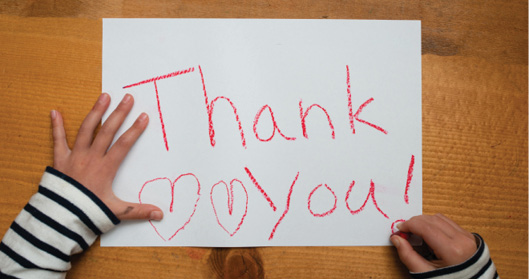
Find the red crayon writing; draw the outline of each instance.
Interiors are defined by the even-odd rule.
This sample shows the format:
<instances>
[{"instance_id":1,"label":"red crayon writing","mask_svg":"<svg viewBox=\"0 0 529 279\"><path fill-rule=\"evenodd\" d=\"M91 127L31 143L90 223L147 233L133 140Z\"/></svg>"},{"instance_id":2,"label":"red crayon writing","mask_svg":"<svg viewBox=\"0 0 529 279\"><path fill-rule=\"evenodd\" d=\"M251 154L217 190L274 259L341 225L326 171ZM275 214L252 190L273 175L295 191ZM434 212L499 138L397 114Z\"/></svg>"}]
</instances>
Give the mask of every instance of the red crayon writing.
<instances>
[{"instance_id":1,"label":"red crayon writing","mask_svg":"<svg viewBox=\"0 0 529 279\"><path fill-rule=\"evenodd\" d=\"M384 206L379 204L375 195L376 184L371 178L367 195L360 206L356 208L350 205L351 198L357 192L354 180L348 185L337 186L333 184L334 189L326 183L322 183L314 187L314 183L309 189L300 187L295 193L294 188L301 174L298 170L286 193L285 206L271 230L268 240L273 240L283 222L288 222L286 217L291 210L299 210L296 206L292 209L291 205L293 196L299 195L303 189L311 190L306 199L306 207L301 207L315 217L324 218L332 214L345 204L344 213L354 215L361 214L367 206L372 206L386 219L390 218L386 212L391 213L390 211L383 210ZM295 141L294 145L301 140L309 140L308 123L312 117L319 117L328 121L323 126L328 127L331 139L336 140L335 127L333 121L333 112L316 103L306 105L300 97L298 105L300 118L295 120L301 127L302 136L295 137L291 135L291 131L283 132L280 128L289 127L277 122L272 108L267 104L260 107L253 119L253 133L257 141L263 143L272 141L275 135L279 134L276 140ZM210 201L217 224L231 237L235 236L238 231L242 230L248 212L248 207L251 206L249 194L243 181L236 179L232 179L229 184L221 180L211 186L210 193ZM236 98L232 99L226 96L210 97L209 93L206 88L206 79L202 68L199 64L197 73L200 77L202 92L207 119L209 140L211 147L216 147L214 119L215 104L222 102L229 105L228 109L233 115L233 119L239 134L241 146L247 150L247 139L237 105ZM129 88L150 83L154 85L157 108L165 147L169 152L169 140L166 133L166 128L171 125L164 118L162 112L162 97L165 92L159 92L158 83L161 80L195 72L192 67L187 69L148 79L122 87ZM355 124L362 123L386 135L388 131L377 125L360 118L360 114L368 105L373 103L374 98L369 98L361 104L354 113L353 108L353 95L351 91L351 82L349 66L346 65L347 100L348 118L352 134L356 134ZM173 183L168 177L158 178L145 182L139 194L140 204L142 192L148 184L158 180L167 181L171 188L171 200L169 212L173 213L174 186L181 176L193 176L196 180L198 187L196 202L192 212L186 222L181 226L176 228L176 232L168 237L162 236L155 225L151 222L152 226L157 234L164 240L171 240L189 224L195 212L199 206L198 202L200 197L200 184L197 177L190 173L179 176ZM248 167L244 167L244 171L255 188L249 188L249 191L257 189L257 191L268 203L273 212L277 212L277 207L272 198L277 201L277 197L270 197L262 186ZM415 158L412 154L408 169L404 192L404 203L409 204L408 192L412 181ZM222 184L226 190L227 205L214 204L214 188ZM319 191L324 191L333 195L325 197L332 202L328 207L323 208L315 206L315 194ZM228 229L222 218L231 218L234 211L234 203L238 209L244 209L240 219L236 215L237 227ZM258 128L269 123L273 126L270 134L265 136ZM228 214L220 218L218 213L221 206L226 206ZM404 232L392 232L406 239L410 236ZM242 189L236 198L234 187ZM270 122L259 122L264 117L270 118Z\"/></svg>"},{"instance_id":2,"label":"red crayon writing","mask_svg":"<svg viewBox=\"0 0 529 279\"><path fill-rule=\"evenodd\" d=\"M279 128L277 124L272 110L269 105L264 105L258 112L255 117L253 126L253 130L256 138L261 141L266 142L271 140L274 136L276 131L285 139L291 141L297 139L294 137L288 137L283 134ZM260 137L257 131L257 127L259 122L259 120L262 114L265 109L268 109L273 124L273 128L272 133L269 138L263 139Z\"/></svg>"},{"instance_id":3,"label":"red crayon writing","mask_svg":"<svg viewBox=\"0 0 529 279\"><path fill-rule=\"evenodd\" d=\"M163 117L159 95L156 81L173 77L189 73L194 71L194 67L191 67L191 68L184 70L171 73L165 75L159 76L145 80L132 84L124 86L123 89L125 89L153 82L155 90L158 110L163 136L165 146L167 151L169 151L169 149Z\"/></svg>"},{"instance_id":4,"label":"red crayon writing","mask_svg":"<svg viewBox=\"0 0 529 279\"><path fill-rule=\"evenodd\" d=\"M242 147L247 148L247 143L241 119L235 102L228 97L224 96L218 96L210 101L206 87L204 73L201 66L198 65L205 106L208 119L208 132L211 146L215 147L216 143L213 117L215 105L218 101L223 101L229 104L232 109L234 117L239 133ZM257 112L253 121L253 130L255 138L261 142L270 142L274 136L276 131L284 139L288 141L294 141L297 137L286 136L281 130L275 119L272 108L268 105L263 105ZM154 86L159 118L162 129L162 135L167 152L169 150L169 145L166 130L167 125L162 112L162 104L159 89L158 91L157 81L182 75L194 72L196 68L192 67L187 69L178 71L148 79L127 85L123 87L124 89L142 85L152 82ZM379 126L360 118L360 114L374 99L370 98L361 104L355 113L353 113L349 65L346 65L347 104L349 116L350 127L354 135L356 132L354 122L356 121L369 126L385 134L389 133L386 130ZM326 117L330 130L332 140L336 137L334 125L329 110L318 104L312 104L305 109L300 98L299 107L300 124L303 137L309 139L307 128L307 121L309 113L316 108L320 110ZM260 118L265 111L269 111L268 112L272 121L272 134L267 138L262 137L257 130Z\"/></svg>"},{"instance_id":5,"label":"red crayon writing","mask_svg":"<svg viewBox=\"0 0 529 279\"><path fill-rule=\"evenodd\" d=\"M210 200L217 223L232 238L242 227L247 216L249 204L249 193L241 180L237 179L232 179L229 184L221 180L213 185L210 190ZM307 199L307 208L312 216L322 218L326 217L334 213L338 206L338 201L337 194L329 185L322 183L311 190ZM219 217L218 210L213 198L214 190L219 185L223 185L226 190L228 215L232 215L234 211L235 196L234 191L235 184L241 188L244 194L242 204L244 211L240 217L236 228L229 230L223 223ZM139 196L140 203L142 203L142 192L147 185L155 181L164 180L168 182L171 190L171 200L169 208L169 212L173 212L174 192L174 188L179 179L186 176L190 176L195 179L197 187L197 195L195 204L191 214L183 225L177 228L175 232L167 238L168 241L173 238L189 224L198 206L198 202L200 198L200 184L198 179L193 173L181 174L174 182L165 177L152 179L145 182L140 191ZM350 207L349 200L353 194L352 192L355 185L354 179L350 184L345 193L345 206L353 216L359 214L365 209L370 198L376 210L385 218L389 220L389 216L380 207L375 196L375 183L371 179L367 196L362 205L357 210ZM277 232L278 228L282 223L291 209L291 202L294 188L301 173L297 172L287 192L286 199L285 208L273 227L267 240L272 240ZM320 189L324 189L332 194L333 204L329 209L323 212L315 212L313 209L313 195ZM268 202L274 213L277 207L268 194L257 181L253 174L248 167L243 167L250 180L261 194ZM395 231L395 225L400 222L404 222L404 219L399 219L392 223L391 228L392 234L396 234L405 239L409 238L410 234L403 232ZM160 233L154 223L150 222L156 233L164 240L166 240ZM239 207L241 203L239 199Z\"/></svg>"},{"instance_id":6,"label":"red crayon writing","mask_svg":"<svg viewBox=\"0 0 529 279\"><path fill-rule=\"evenodd\" d=\"M313 189L310 193L308 197L308 208L311 214L316 217L323 217L327 216L331 214L336 210L337 206L337 197L333 190L326 184L319 184L318 186ZM322 213L314 213L311 207L311 202L313 194L320 188L322 187L323 186L330 192L331 192L334 198L334 204L332 208Z\"/></svg>"}]
</instances>

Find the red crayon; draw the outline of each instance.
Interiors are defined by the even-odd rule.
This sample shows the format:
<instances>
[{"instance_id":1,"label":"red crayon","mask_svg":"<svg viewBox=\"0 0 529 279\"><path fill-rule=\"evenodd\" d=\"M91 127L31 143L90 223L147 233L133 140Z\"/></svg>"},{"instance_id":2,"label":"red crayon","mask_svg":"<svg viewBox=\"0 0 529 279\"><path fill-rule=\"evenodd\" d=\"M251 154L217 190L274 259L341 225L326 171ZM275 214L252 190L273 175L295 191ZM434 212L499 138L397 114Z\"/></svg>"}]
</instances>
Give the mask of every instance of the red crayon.
<instances>
[{"instance_id":1,"label":"red crayon","mask_svg":"<svg viewBox=\"0 0 529 279\"><path fill-rule=\"evenodd\" d=\"M422 246L424 243L423 239L420 236L412 234L413 233L407 232L398 231L393 233L392 232L391 236L396 235L406 240L413 246Z\"/></svg>"},{"instance_id":2,"label":"red crayon","mask_svg":"<svg viewBox=\"0 0 529 279\"><path fill-rule=\"evenodd\" d=\"M404 239L407 240L410 238L411 234L412 233L400 232L402 231L399 231L392 233L392 236L395 235L399 236Z\"/></svg>"}]
</instances>

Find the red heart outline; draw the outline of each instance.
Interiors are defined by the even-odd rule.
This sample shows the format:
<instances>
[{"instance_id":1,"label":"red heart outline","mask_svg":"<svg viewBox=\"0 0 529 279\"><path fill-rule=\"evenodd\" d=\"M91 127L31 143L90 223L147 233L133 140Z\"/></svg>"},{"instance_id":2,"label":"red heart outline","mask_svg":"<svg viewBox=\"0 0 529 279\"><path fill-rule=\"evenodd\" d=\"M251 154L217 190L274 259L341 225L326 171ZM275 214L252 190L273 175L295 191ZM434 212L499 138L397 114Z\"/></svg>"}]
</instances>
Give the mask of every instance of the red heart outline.
<instances>
[{"instance_id":1,"label":"red heart outline","mask_svg":"<svg viewBox=\"0 0 529 279\"><path fill-rule=\"evenodd\" d=\"M217 222L225 232L229 234L231 238L240 228L243 223L247 213L248 205L248 194L246 189L244 185L239 179L234 179L230 181L230 185L229 190L227 184L222 180L213 185L210 192L210 198L211 202ZM228 196L228 211L231 216L233 212L233 202L234 198L233 191L233 183L234 181L238 182L244 190L246 196L245 211L241 218L241 219L237 227L234 231L230 233L222 224L219 219L213 200L213 191L216 186L222 183L226 188Z\"/></svg>"},{"instance_id":2,"label":"red heart outline","mask_svg":"<svg viewBox=\"0 0 529 279\"><path fill-rule=\"evenodd\" d=\"M139 203L142 204L141 197L143 191L146 185L152 182L160 180L166 180L170 183L171 187L171 200L169 212L173 212L174 194L174 189L175 185L179 180L181 178L185 176L190 176L194 177L197 182L197 198L195 202L193 211L187 220L181 227L177 229L175 233L166 240L159 232L150 219L149 222L157 234L161 238L165 241L173 239L177 233L184 229L190 222L197 208L198 202L200 198L200 192L201 188L200 183L198 179L194 174L190 173L185 173L187 174L182 174L175 179L174 182L170 179L166 177L156 178L148 181L144 183L139 193Z\"/></svg>"}]
</instances>

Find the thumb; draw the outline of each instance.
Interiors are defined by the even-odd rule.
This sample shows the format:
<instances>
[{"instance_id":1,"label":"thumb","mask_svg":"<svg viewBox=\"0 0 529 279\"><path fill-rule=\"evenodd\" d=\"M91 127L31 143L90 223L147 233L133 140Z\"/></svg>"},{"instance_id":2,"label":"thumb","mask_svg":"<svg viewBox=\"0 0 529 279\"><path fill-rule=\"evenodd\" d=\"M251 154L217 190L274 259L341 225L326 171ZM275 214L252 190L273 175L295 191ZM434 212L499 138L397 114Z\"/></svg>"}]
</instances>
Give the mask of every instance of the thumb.
<instances>
[{"instance_id":1,"label":"thumb","mask_svg":"<svg viewBox=\"0 0 529 279\"><path fill-rule=\"evenodd\" d=\"M417 273L430 271L435 269L430 262L429 262L415 251L409 242L397 235L393 235L390 239L396 248L399 255L399 257L402 262L409 270L411 272Z\"/></svg>"},{"instance_id":2,"label":"thumb","mask_svg":"<svg viewBox=\"0 0 529 279\"><path fill-rule=\"evenodd\" d=\"M54 164L61 160L67 155L70 150L67 142L63 119L61 114L55 110L51 110L50 114L52 125L52 132L54 147ZM55 164L54 167L58 167Z\"/></svg>"},{"instance_id":3,"label":"thumb","mask_svg":"<svg viewBox=\"0 0 529 279\"><path fill-rule=\"evenodd\" d=\"M156 206L149 204L143 204L126 202L122 202L121 207L120 205L121 210L117 210L116 216L121 220L142 220L140 219L149 220L153 220L160 221L163 217L163 213L161 209Z\"/></svg>"}]
</instances>

